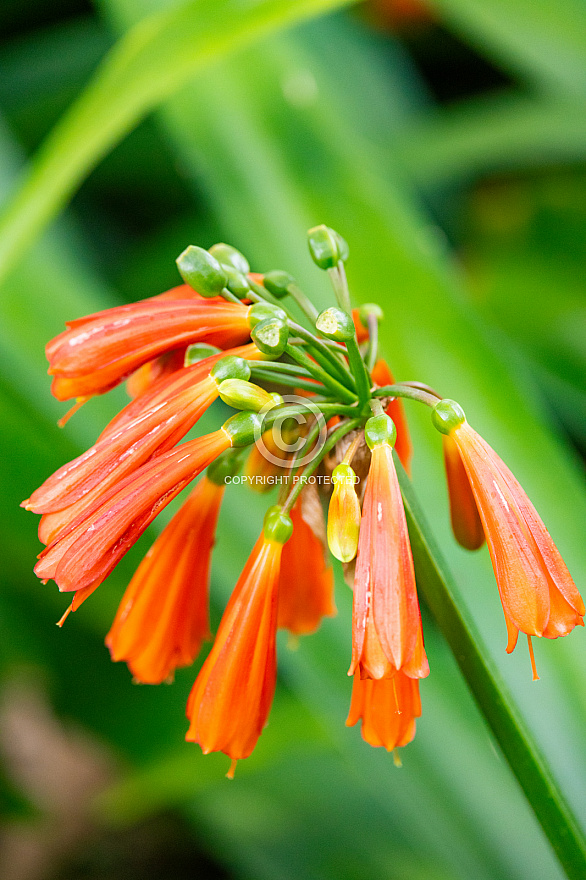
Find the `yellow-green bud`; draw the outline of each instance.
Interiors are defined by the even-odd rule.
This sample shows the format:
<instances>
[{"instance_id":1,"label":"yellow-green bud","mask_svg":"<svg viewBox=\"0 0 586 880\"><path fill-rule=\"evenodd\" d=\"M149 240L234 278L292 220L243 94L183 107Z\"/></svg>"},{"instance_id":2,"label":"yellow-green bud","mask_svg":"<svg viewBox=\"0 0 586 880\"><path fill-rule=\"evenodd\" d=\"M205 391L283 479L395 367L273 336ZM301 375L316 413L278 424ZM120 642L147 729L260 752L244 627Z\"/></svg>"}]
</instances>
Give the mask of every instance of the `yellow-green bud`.
<instances>
[{"instance_id":1,"label":"yellow-green bud","mask_svg":"<svg viewBox=\"0 0 586 880\"><path fill-rule=\"evenodd\" d=\"M355 486L359 480L350 465L343 463L335 468L332 474L332 479L334 486L328 510L327 537L330 550L334 556L342 562L346 563L353 560L357 552L361 515L360 505Z\"/></svg>"},{"instance_id":2,"label":"yellow-green bud","mask_svg":"<svg viewBox=\"0 0 586 880\"><path fill-rule=\"evenodd\" d=\"M218 385L218 394L225 403L236 409L258 412L264 409L272 408L283 403L282 397L277 394L268 392L256 384L237 378L227 378Z\"/></svg>"}]
</instances>

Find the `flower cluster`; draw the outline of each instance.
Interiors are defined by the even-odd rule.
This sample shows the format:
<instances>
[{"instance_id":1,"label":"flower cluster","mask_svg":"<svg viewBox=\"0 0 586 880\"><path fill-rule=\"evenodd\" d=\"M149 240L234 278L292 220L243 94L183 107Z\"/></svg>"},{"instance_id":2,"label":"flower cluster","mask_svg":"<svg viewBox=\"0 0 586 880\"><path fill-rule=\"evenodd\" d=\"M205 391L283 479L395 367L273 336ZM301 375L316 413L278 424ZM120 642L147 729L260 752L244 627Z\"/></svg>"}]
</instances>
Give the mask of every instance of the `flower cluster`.
<instances>
[{"instance_id":1,"label":"flower cluster","mask_svg":"<svg viewBox=\"0 0 586 880\"><path fill-rule=\"evenodd\" d=\"M252 488L278 487L279 494L224 611L213 645L194 683L187 706L189 740L199 743L204 753L221 750L235 762L250 755L268 719L277 677L276 632L283 627L295 638L316 631L323 617L334 614L333 575L327 549L342 562L353 592L350 674L354 682L347 725L361 721L365 741L392 751L411 742L421 710L419 680L429 675L412 554L395 459L409 472L412 451L402 400L409 399L431 407L432 424L442 433L453 529L457 540L471 550L488 543L508 631L507 652L514 649L519 631L526 633L535 676L532 636L556 638L583 624L584 605L558 551L531 503L505 464L468 424L460 406L416 382L397 383L378 351L378 329L383 313L374 303L352 312L344 267L349 248L339 234L324 226L309 231L310 256L331 278L338 303L320 314L287 272L252 273L243 254L223 243L206 250L190 245L176 261L184 283L161 295L75 320L46 347L53 393L59 400L75 399L74 409L126 380L131 401L108 425L91 448L49 477L22 506L41 515L39 537L45 545L34 571L43 582L51 579L74 596L59 625L101 584L162 509L206 470L141 562L124 595L106 641L113 660L126 662L136 681L155 684L172 679L175 669L191 664L210 635L208 608L210 560L220 507L226 486L237 480L242 469ZM180 443L218 397L238 411L213 433ZM290 309L304 316L299 324Z\"/></svg>"}]
</instances>

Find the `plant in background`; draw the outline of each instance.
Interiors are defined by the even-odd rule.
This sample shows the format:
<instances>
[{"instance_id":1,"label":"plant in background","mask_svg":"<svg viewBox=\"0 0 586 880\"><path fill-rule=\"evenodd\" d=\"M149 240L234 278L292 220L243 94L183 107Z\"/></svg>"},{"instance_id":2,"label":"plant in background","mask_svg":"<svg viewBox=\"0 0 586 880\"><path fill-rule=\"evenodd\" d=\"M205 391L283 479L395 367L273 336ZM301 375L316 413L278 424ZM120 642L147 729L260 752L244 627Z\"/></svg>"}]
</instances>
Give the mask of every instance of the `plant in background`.
<instances>
[{"instance_id":1,"label":"plant in background","mask_svg":"<svg viewBox=\"0 0 586 880\"><path fill-rule=\"evenodd\" d=\"M315 631L323 616L336 613L324 535L354 585L351 674L355 676L348 725L362 721L362 737L371 744L393 750L411 741L420 712L419 679L428 675L413 561L393 448L406 469L412 452L401 399L413 400L431 408L432 423L444 437L451 515L456 539L470 550L488 543L509 634L507 650L513 651L519 631L527 634L534 678L533 636L556 638L583 624L584 604L548 532L509 469L467 423L462 407L419 382L396 382L378 352L379 306L368 305L352 312L344 265L349 253L346 242L334 231L322 225L308 232L310 256L330 277L338 304L320 313L286 272L251 273L244 255L224 243L205 250L190 245L176 261L185 284L156 297L78 319L47 346L54 395L61 400L77 398L74 409L126 379L133 398L86 453L59 469L22 506L42 515L39 535L46 546L34 571L75 596L60 623L98 587L161 510L206 468L206 474L152 547L132 579L106 640L114 660L125 660L137 680L154 684L172 678L175 668L192 663L209 631L207 605L210 558L224 486L239 480L279 486L279 494L225 610L214 644L195 682L188 703L188 740L199 742L204 752L223 751L235 762L250 755L266 723L276 683L276 630L281 626L295 636ZM217 397L238 411L213 433L179 443ZM316 488L329 500L327 529ZM289 299L304 316L304 325L297 322L286 303Z\"/></svg>"}]
</instances>

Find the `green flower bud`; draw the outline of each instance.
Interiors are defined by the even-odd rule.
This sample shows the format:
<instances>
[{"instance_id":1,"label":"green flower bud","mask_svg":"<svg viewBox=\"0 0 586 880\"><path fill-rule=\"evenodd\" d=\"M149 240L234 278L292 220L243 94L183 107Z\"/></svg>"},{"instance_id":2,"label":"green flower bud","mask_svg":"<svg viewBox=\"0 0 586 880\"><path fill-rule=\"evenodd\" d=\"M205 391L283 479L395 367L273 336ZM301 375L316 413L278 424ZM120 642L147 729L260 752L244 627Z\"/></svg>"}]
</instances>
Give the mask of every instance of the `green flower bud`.
<instances>
[{"instance_id":1,"label":"green flower bud","mask_svg":"<svg viewBox=\"0 0 586 880\"><path fill-rule=\"evenodd\" d=\"M359 310L359 317L362 324L366 327L369 315L374 315L379 322L384 319L384 315L383 311L379 305L374 303L369 303L361 306Z\"/></svg>"},{"instance_id":2,"label":"green flower bud","mask_svg":"<svg viewBox=\"0 0 586 880\"><path fill-rule=\"evenodd\" d=\"M222 381L218 387L219 396L228 405L236 409L253 411L258 412L266 408L272 408L283 403L282 397L277 394L272 394L256 384L237 378L230 378Z\"/></svg>"},{"instance_id":3,"label":"green flower bud","mask_svg":"<svg viewBox=\"0 0 586 880\"><path fill-rule=\"evenodd\" d=\"M234 379L247 380L250 378L251 372L248 362L242 358L235 356L229 355L222 358L215 363L210 372L210 376L214 379L218 387L225 379Z\"/></svg>"},{"instance_id":4,"label":"green flower bud","mask_svg":"<svg viewBox=\"0 0 586 880\"><path fill-rule=\"evenodd\" d=\"M214 346L203 343L194 343L188 347L185 353L184 364L186 367L212 356L220 353L222 350Z\"/></svg>"},{"instance_id":5,"label":"green flower bud","mask_svg":"<svg viewBox=\"0 0 586 880\"><path fill-rule=\"evenodd\" d=\"M283 321L287 321L287 315L284 310L277 306L267 302L257 302L248 308L248 324L251 329L255 327L259 322L269 318L277 318Z\"/></svg>"},{"instance_id":6,"label":"green flower bud","mask_svg":"<svg viewBox=\"0 0 586 880\"><path fill-rule=\"evenodd\" d=\"M324 270L330 269L336 267L340 261L344 262L347 260L349 252L347 243L336 231L324 225L321 225L308 230L308 244L311 256L318 267Z\"/></svg>"},{"instance_id":7,"label":"green flower bud","mask_svg":"<svg viewBox=\"0 0 586 880\"><path fill-rule=\"evenodd\" d=\"M251 338L261 352L274 358L279 357L284 351L288 342L289 330L287 323L279 318L268 318L258 323L251 331Z\"/></svg>"},{"instance_id":8,"label":"green flower bud","mask_svg":"<svg viewBox=\"0 0 586 880\"><path fill-rule=\"evenodd\" d=\"M465 414L462 408L457 402L450 399L441 399L433 409L431 415L432 422L435 428L442 434L448 435L466 420Z\"/></svg>"},{"instance_id":9,"label":"green flower bud","mask_svg":"<svg viewBox=\"0 0 586 880\"><path fill-rule=\"evenodd\" d=\"M293 524L289 515L283 512L280 506L276 505L268 509L265 516L263 525L264 535L267 540L281 544L285 544L290 538L293 532Z\"/></svg>"},{"instance_id":10,"label":"green flower bud","mask_svg":"<svg viewBox=\"0 0 586 880\"><path fill-rule=\"evenodd\" d=\"M286 272L281 270L274 270L263 275L263 285L267 291L275 297L279 299L288 295L288 287L295 282L293 276Z\"/></svg>"},{"instance_id":11,"label":"green flower bud","mask_svg":"<svg viewBox=\"0 0 586 880\"><path fill-rule=\"evenodd\" d=\"M366 422L365 429L365 438L368 446L371 450L378 446L385 445L394 446L397 434L395 425L390 417L384 413L372 417Z\"/></svg>"},{"instance_id":12,"label":"green flower bud","mask_svg":"<svg viewBox=\"0 0 586 880\"><path fill-rule=\"evenodd\" d=\"M175 262L184 281L202 296L207 297L219 296L226 285L226 275L219 263L209 252L197 246L189 245L180 255Z\"/></svg>"},{"instance_id":13,"label":"green flower bud","mask_svg":"<svg viewBox=\"0 0 586 880\"><path fill-rule=\"evenodd\" d=\"M230 448L221 453L216 460L209 465L206 472L207 479L217 485L225 485L227 477L231 477L236 475L242 466L242 450Z\"/></svg>"},{"instance_id":14,"label":"green flower bud","mask_svg":"<svg viewBox=\"0 0 586 880\"><path fill-rule=\"evenodd\" d=\"M252 445L262 433L262 425L260 417L256 413L250 411L240 412L229 418L221 428L228 436L230 440L230 445L234 448L244 447Z\"/></svg>"},{"instance_id":15,"label":"green flower bud","mask_svg":"<svg viewBox=\"0 0 586 880\"><path fill-rule=\"evenodd\" d=\"M246 276L231 267L222 265L222 268L226 275L226 287L236 296L241 299L243 299L247 297L250 291L250 284Z\"/></svg>"},{"instance_id":16,"label":"green flower bud","mask_svg":"<svg viewBox=\"0 0 586 880\"><path fill-rule=\"evenodd\" d=\"M243 254L235 248L225 243L218 243L209 248L209 252L223 267L231 267L243 275L247 275L250 270L249 264Z\"/></svg>"},{"instance_id":17,"label":"green flower bud","mask_svg":"<svg viewBox=\"0 0 586 880\"><path fill-rule=\"evenodd\" d=\"M321 334L327 338L339 341L346 341L354 337L355 333L354 323L350 315L336 307L331 307L320 314L317 319L316 323L316 327Z\"/></svg>"}]
</instances>

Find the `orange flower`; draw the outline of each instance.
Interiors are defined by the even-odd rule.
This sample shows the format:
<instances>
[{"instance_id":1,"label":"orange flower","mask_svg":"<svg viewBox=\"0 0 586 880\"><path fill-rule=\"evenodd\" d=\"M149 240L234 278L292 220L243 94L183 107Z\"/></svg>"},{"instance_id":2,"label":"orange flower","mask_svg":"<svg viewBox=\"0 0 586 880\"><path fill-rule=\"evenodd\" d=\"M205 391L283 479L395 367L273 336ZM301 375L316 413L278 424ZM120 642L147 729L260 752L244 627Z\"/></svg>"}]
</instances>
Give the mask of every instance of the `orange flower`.
<instances>
[{"instance_id":1,"label":"orange flower","mask_svg":"<svg viewBox=\"0 0 586 880\"><path fill-rule=\"evenodd\" d=\"M415 737L416 720L421 714L421 706L418 681L400 672L391 678L379 680L363 679L358 674L354 675L351 703L346 725L353 726L362 719L361 735L365 741L375 747L383 747L389 751L407 745Z\"/></svg>"},{"instance_id":2,"label":"orange flower","mask_svg":"<svg viewBox=\"0 0 586 880\"><path fill-rule=\"evenodd\" d=\"M225 487L203 477L186 501L155 542L139 566L126 591L106 640L113 661L126 661L136 681L154 684L168 680L176 668L191 664L199 652L202 641L210 637L208 611L209 568L219 510Z\"/></svg>"},{"instance_id":3,"label":"orange flower","mask_svg":"<svg viewBox=\"0 0 586 880\"><path fill-rule=\"evenodd\" d=\"M91 506L65 527L40 555L35 571L40 580L54 579L62 591L80 590L96 582L102 582L161 510L190 482L222 452L232 444L228 431L221 429L213 433L185 443L145 464L104 495L97 496Z\"/></svg>"},{"instance_id":4,"label":"orange flower","mask_svg":"<svg viewBox=\"0 0 586 880\"><path fill-rule=\"evenodd\" d=\"M258 540L247 562L224 612L214 644L193 686L187 705L187 715L191 722L185 739L200 744L204 754L220 750L233 759L228 776L233 777L236 761L251 754L267 721L276 683L276 638L279 574L283 544L291 534L291 520L286 516L288 536L273 533L265 527L264 533ZM277 508L272 508L264 523Z\"/></svg>"},{"instance_id":5,"label":"orange flower","mask_svg":"<svg viewBox=\"0 0 586 880\"><path fill-rule=\"evenodd\" d=\"M397 432L397 437L395 445L395 450L401 462L407 473L411 474L412 445L407 420L404 411L403 403L400 398L393 398L387 406L386 413L394 422ZM379 359L375 365L371 375L374 382L379 386L394 385L394 378L385 360Z\"/></svg>"},{"instance_id":6,"label":"orange flower","mask_svg":"<svg viewBox=\"0 0 586 880\"><path fill-rule=\"evenodd\" d=\"M392 677L399 669L412 678L426 677L429 669L424 649L412 557L402 500L392 455L392 444L395 432L391 418L383 414L370 419L365 426L365 437L373 453L364 498L355 575L352 642L352 659L349 674L360 671L361 676L377 679Z\"/></svg>"},{"instance_id":7,"label":"orange flower","mask_svg":"<svg viewBox=\"0 0 586 880\"><path fill-rule=\"evenodd\" d=\"M220 359L228 355L244 355L252 359L260 354L253 344L217 354L162 378L145 393L127 405L109 424L92 447L80 456L60 468L41 485L21 506L38 513L49 514L70 508L70 514L65 515L65 521L70 522L87 507L86 503L76 504L93 489L99 490L88 502L103 494L151 458L167 451L183 438L218 396L218 385L209 372ZM63 528L63 516L51 519L59 522L59 528ZM46 520L43 526L43 539L47 525ZM56 533L54 529L48 537L54 537Z\"/></svg>"},{"instance_id":8,"label":"orange flower","mask_svg":"<svg viewBox=\"0 0 586 880\"><path fill-rule=\"evenodd\" d=\"M452 437L444 435L442 439L450 509L450 515L453 533L459 544L465 548L471 550L479 549L483 544L485 539L482 524L470 482L456 443Z\"/></svg>"},{"instance_id":9,"label":"orange flower","mask_svg":"<svg viewBox=\"0 0 586 880\"><path fill-rule=\"evenodd\" d=\"M534 677L537 678L532 651L531 636L554 638L566 635L577 625L583 625L585 606L565 565L558 550L533 506L512 473L487 443L469 426L459 405L452 401L443 400L434 408L433 417L435 426L453 440L460 455L474 495L490 553L502 604L508 633L507 653L514 650L520 630L528 636Z\"/></svg>"},{"instance_id":10,"label":"orange flower","mask_svg":"<svg viewBox=\"0 0 586 880\"><path fill-rule=\"evenodd\" d=\"M166 352L198 341L207 342L226 348L243 343L249 335L246 307L236 303L194 297L179 299L153 299L113 308L69 323L69 329L53 339L46 348L50 374L54 376L52 391L56 399L63 400L73 397L83 397L108 391L143 364Z\"/></svg>"},{"instance_id":11,"label":"orange flower","mask_svg":"<svg viewBox=\"0 0 586 880\"><path fill-rule=\"evenodd\" d=\"M308 634L317 630L323 616L332 616L336 614L333 596L334 581L332 569L327 560L325 550L325 527L321 505L316 492L310 491L316 487L305 488L292 510L293 534L291 540L284 546L279 585L278 626L296 635Z\"/></svg>"}]
</instances>

